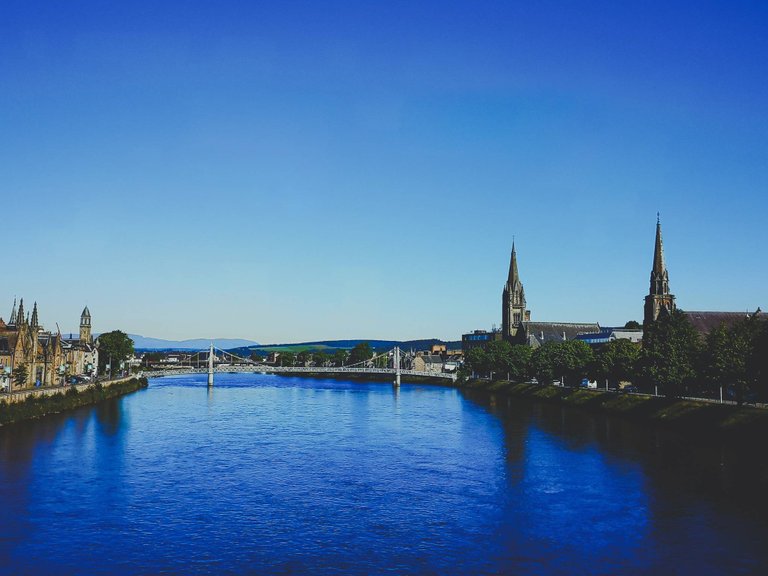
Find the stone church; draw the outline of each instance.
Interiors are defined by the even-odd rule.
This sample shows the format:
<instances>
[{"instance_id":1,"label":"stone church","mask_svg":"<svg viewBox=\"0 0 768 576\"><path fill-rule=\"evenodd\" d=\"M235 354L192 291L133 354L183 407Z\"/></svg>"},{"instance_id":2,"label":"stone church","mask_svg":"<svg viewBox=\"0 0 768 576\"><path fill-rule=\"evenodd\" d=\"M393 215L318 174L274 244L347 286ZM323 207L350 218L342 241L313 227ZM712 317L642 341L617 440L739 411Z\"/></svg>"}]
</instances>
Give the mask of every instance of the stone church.
<instances>
[{"instance_id":1,"label":"stone church","mask_svg":"<svg viewBox=\"0 0 768 576\"><path fill-rule=\"evenodd\" d=\"M0 317L0 388L6 391L10 389L13 382L13 389L37 386L51 386L64 384L67 375L94 374L98 365L98 351L91 334L91 318L87 306L83 311L80 322L80 338L65 340L59 332L46 331L40 323L37 303L34 304L31 316L25 313L23 298L17 304L15 300L8 324ZM27 372L23 383L18 384L13 374L21 371Z\"/></svg>"},{"instance_id":2,"label":"stone church","mask_svg":"<svg viewBox=\"0 0 768 576\"><path fill-rule=\"evenodd\" d=\"M676 302L675 297L670 291L668 270L665 263L660 219L657 214L656 234L653 263L650 278L650 287L649 294L645 297L644 322L645 327L654 322L661 316L673 312L676 308ZM729 327L742 319L759 315L761 319L765 317L758 307L755 313L745 312L695 311L684 311L685 315L693 326L702 336L706 336L710 331L722 324Z\"/></svg>"},{"instance_id":3,"label":"stone church","mask_svg":"<svg viewBox=\"0 0 768 576\"><path fill-rule=\"evenodd\" d=\"M502 295L502 338L514 344L527 344L533 347L538 347L548 341L561 341L574 339L578 335L601 332L599 323L537 322L531 321L531 313L527 308L524 288L519 276L516 249L513 242L507 279Z\"/></svg>"}]
</instances>

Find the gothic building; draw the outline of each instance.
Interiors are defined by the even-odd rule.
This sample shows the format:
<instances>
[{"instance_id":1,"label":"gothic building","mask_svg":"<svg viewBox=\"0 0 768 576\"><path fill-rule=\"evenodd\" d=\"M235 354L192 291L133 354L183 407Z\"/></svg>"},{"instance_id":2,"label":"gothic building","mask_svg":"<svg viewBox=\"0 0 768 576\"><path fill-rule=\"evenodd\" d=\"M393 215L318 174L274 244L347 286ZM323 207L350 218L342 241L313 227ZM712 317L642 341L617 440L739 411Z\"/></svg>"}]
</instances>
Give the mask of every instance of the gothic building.
<instances>
[{"instance_id":1,"label":"gothic building","mask_svg":"<svg viewBox=\"0 0 768 576\"><path fill-rule=\"evenodd\" d=\"M504 287L502 297L502 334L504 339L513 340L517 337L519 331L524 321L530 321L530 311L526 310L526 304L524 288L519 278L515 245L513 242L507 281Z\"/></svg>"},{"instance_id":2,"label":"gothic building","mask_svg":"<svg viewBox=\"0 0 768 576\"><path fill-rule=\"evenodd\" d=\"M653 264L650 277L650 287L649 294L645 297L644 318L644 326L646 327L663 315L671 313L676 309L675 296L670 293L668 272L665 264L660 220L657 214L657 222ZM747 317L757 316L758 320L765 318L758 307L757 311L751 314L747 312L691 311L683 311L689 321L703 337L719 325L731 326Z\"/></svg>"},{"instance_id":3,"label":"gothic building","mask_svg":"<svg viewBox=\"0 0 768 576\"><path fill-rule=\"evenodd\" d=\"M560 341L574 339L577 335L600 332L600 326L596 323L538 322L531 322L531 312L527 309L524 288L519 276L516 249L513 243L507 280L504 286L502 296L502 338L514 344L527 344L533 347L537 347L549 341Z\"/></svg>"},{"instance_id":4,"label":"gothic building","mask_svg":"<svg viewBox=\"0 0 768 576\"><path fill-rule=\"evenodd\" d=\"M662 314L670 313L675 310L675 297L670 293L668 272L665 265L660 220L659 216L657 215L656 235L653 264L650 276L650 287L649 294L645 297L644 320L645 326L654 321Z\"/></svg>"},{"instance_id":5,"label":"gothic building","mask_svg":"<svg viewBox=\"0 0 768 576\"><path fill-rule=\"evenodd\" d=\"M17 308L15 299L9 322L6 324L0 317L0 371L4 376L4 385L14 379L14 371L26 373L25 380L16 386L27 387L35 385L47 386L59 383L63 373L64 359L61 334L44 330L40 324L37 303L34 304L31 316L25 314L23 300L21 299Z\"/></svg>"}]
</instances>

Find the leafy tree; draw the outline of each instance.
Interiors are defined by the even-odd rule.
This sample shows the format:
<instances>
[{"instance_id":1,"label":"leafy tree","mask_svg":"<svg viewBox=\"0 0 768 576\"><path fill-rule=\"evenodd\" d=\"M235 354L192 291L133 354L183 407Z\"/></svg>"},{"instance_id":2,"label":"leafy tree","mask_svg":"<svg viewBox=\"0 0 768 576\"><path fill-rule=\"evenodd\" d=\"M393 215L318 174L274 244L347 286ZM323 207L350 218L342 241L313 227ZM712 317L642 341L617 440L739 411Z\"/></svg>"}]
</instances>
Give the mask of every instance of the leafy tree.
<instances>
[{"instance_id":1,"label":"leafy tree","mask_svg":"<svg viewBox=\"0 0 768 576\"><path fill-rule=\"evenodd\" d=\"M511 346L508 342L501 340L497 340L489 343L484 347L488 371L492 372L500 377L504 377L511 370L510 361Z\"/></svg>"},{"instance_id":2,"label":"leafy tree","mask_svg":"<svg viewBox=\"0 0 768 576\"><path fill-rule=\"evenodd\" d=\"M634 320L629 320L631 321L626 322L624 326L624 328L629 329L641 329L642 325L638 322Z\"/></svg>"},{"instance_id":3,"label":"leafy tree","mask_svg":"<svg viewBox=\"0 0 768 576\"><path fill-rule=\"evenodd\" d=\"M479 375L486 374L490 372L488 355L483 347L478 346L467 351L465 355L465 366L473 372Z\"/></svg>"},{"instance_id":4,"label":"leafy tree","mask_svg":"<svg viewBox=\"0 0 768 576\"><path fill-rule=\"evenodd\" d=\"M739 404L743 403L746 393L755 379L749 371L749 364L762 327L752 318L746 318L733 325L729 330L723 323L711 331L707 336L702 356L702 380L708 385L710 393L720 386L731 387Z\"/></svg>"},{"instance_id":5,"label":"leafy tree","mask_svg":"<svg viewBox=\"0 0 768 576\"><path fill-rule=\"evenodd\" d=\"M112 370L122 362L131 357L134 353L134 343L125 333L119 330L101 334L98 339L99 359L99 369L101 373L105 372L107 364L111 363Z\"/></svg>"},{"instance_id":6,"label":"leafy tree","mask_svg":"<svg viewBox=\"0 0 768 576\"><path fill-rule=\"evenodd\" d=\"M555 378L555 369L558 362L558 342L546 342L531 353L530 367L530 372L539 384L551 384Z\"/></svg>"},{"instance_id":7,"label":"leafy tree","mask_svg":"<svg viewBox=\"0 0 768 576\"><path fill-rule=\"evenodd\" d=\"M343 349L337 349L331 357L332 363L333 361L334 366L339 367L344 366L347 362L348 356L348 352Z\"/></svg>"},{"instance_id":8,"label":"leafy tree","mask_svg":"<svg viewBox=\"0 0 768 576\"><path fill-rule=\"evenodd\" d=\"M296 360L300 366L304 366L308 363L311 358L311 354L307 351L300 351L296 356Z\"/></svg>"},{"instance_id":9,"label":"leafy tree","mask_svg":"<svg viewBox=\"0 0 768 576\"><path fill-rule=\"evenodd\" d=\"M644 329L643 347L639 358L640 374L645 382L651 386L658 384L665 395L671 397L680 396L692 383L696 375L696 365L701 346L699 335L681 310L676 310L671 313L663 315Z\"/></svg>"},{"instance_id":10,"label":"leafy tree","mask_svg":"<svg viewBox=\"0 0 768 576\"><path fill-rule=\"evenodd\" d=\"M296 361L296 355L292 352L286 351L284 352L280 352L277 360L280 366L289 367L295 365Z\"/></svg>"},{"instance_id":11,"label":"leafy tree","mask_svg":"<svg viewBox=\"0 0 768 576\"><path fill-rule=\"evenodd\" d=\"M325 352L319 351L312 354L312 360L315 366L319 367L323 367L329 359L329 356Z\"/></svg>"},{"instance_id":12,"label":"leafy tree","mask_svg":"<svg viewBox=\"0 0 768 576\"><path fill-rule=\"evenodd\" d=\"M558 349L558 353L556 357L555 372L556 377L562 377L567 385L578 386L584 377L586 377L594 359L593 352L589 345L581 340L570 340L557 343Z\"/></svg>"},{"instance_id":13,"label":"leafy tree","mask_svg":"<svg viewBox=\"0 0 768 576\"><path fill-rule=\"evenodd\" d=\"M758 397L764 402L768 401L768 321L762 321L759 326L755 329L752 347L747 358L746 366L749 379Z\"/></svg>"},{"instance_id":14,"label":"leafy tree","mask_svg":"<svg viewBox=\"0 0 768 576\"><path fill-rule=\"evenodd\" d=\"M374 353L373 350L368 342L361 342L352 349L350 353L349 364L356 364L363 361L370 360Z\"/></svg>"},{"instance_id":15,"label":"leafy tree","mask_svg":"<svg viewBox=\"0 0 768 576\"><path fill-rule=\"evenodd\" d=\"M530 346L521 344L511 346L509 354L507 369L510 380L514 382L522 382L527 380L529 376L529 366L533 350Z\"/></svg>"},{"instance_id":16,"label":"leafy tree","mask_svg":"<svg viewBox=\"0 0 768 576\"><path fill-rule=\"evenodd\" d=\"M260 354L256 352L252 352L250 355L250 360L254 362L262 362L264 361L264 357Z\"/></svg>"},{"instance_id":17,"label":"leafy tree","mask_svg":"<svg viewBox=\"0 0 768 576\"><path fill-rule=\"evenodd\" d=\"M626 339L617 339L604 344L599 350L596 356L594 375L602 379L608 379L612 384L617 385L621 381L626 380L630 380L634 377L637 363L640 353L640 346Z\"/></svg>"},{"instance_id":18,"label":"leafy tree","mask_svg":"<svg viewBox=\"0 0 768 576\"><path fill-rule=\"evenodd\" d=\"M16 388L24 387L26 383L29 373L26 364L21 364L14 368L12 375L14 384Z\"/></svg>"}]
</instances>

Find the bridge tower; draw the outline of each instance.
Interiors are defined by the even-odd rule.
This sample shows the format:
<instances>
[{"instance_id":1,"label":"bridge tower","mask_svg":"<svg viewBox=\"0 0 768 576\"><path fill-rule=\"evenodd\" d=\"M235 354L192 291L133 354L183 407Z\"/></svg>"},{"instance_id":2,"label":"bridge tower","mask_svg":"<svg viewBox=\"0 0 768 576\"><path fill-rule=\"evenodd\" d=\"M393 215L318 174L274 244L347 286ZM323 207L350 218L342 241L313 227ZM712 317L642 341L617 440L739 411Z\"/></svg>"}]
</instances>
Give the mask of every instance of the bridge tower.
<instances>
[{"instance_id":1,"label":"bridge tower","mask_svg":"<svg viewBox=\"0 0 768 576\"><path fill-rule=\"evenodd\" d=\"M401 383L400 353L399 347L394 347L394 354L393 358L395 370L395 379L394 386L399 388Z\"/></svg>"},{"instance_id":2,"label":"bridge tower","mask_svg":"<svg viewBox=\"0 0 768 576\"><path fill-rule=\"evenodd\" d=\"M208 366L208 379L207 383L208 387L212 387L214 382L214 347L212 341L209 349Z\"/></svg>"}]
</instances>

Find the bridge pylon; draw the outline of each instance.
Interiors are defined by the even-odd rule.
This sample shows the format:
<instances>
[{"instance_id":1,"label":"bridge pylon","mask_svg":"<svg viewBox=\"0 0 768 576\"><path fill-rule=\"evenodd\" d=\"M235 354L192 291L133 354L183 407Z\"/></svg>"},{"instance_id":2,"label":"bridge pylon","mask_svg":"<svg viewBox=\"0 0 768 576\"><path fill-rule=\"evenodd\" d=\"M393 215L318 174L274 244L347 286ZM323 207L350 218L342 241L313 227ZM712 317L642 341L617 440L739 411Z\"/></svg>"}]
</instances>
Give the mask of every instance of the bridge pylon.
<instances>
[{"instance_id":1,"label":"bridge pylon","mask_svg":"<svg viewBox=\"0 0 768 576\"><path fill-rule=\"evenodd\" d=\"M401 383L401 378L400 355L400 349L396 346L394 349L393 359L395 371L395 377L394 386L399 388Z\"/></svg>"},{"instance_id":2,"label":"bridge pylon","mask_svg":"<svg viewBox=\"0 0 768 576\"><path fill-rule=\"evenodd\" d=\"M214 382L214 347L212 341L209 349L208 366L208 378L207 383L208 387L212 387Z\"/></svg>"}]
</instances>

